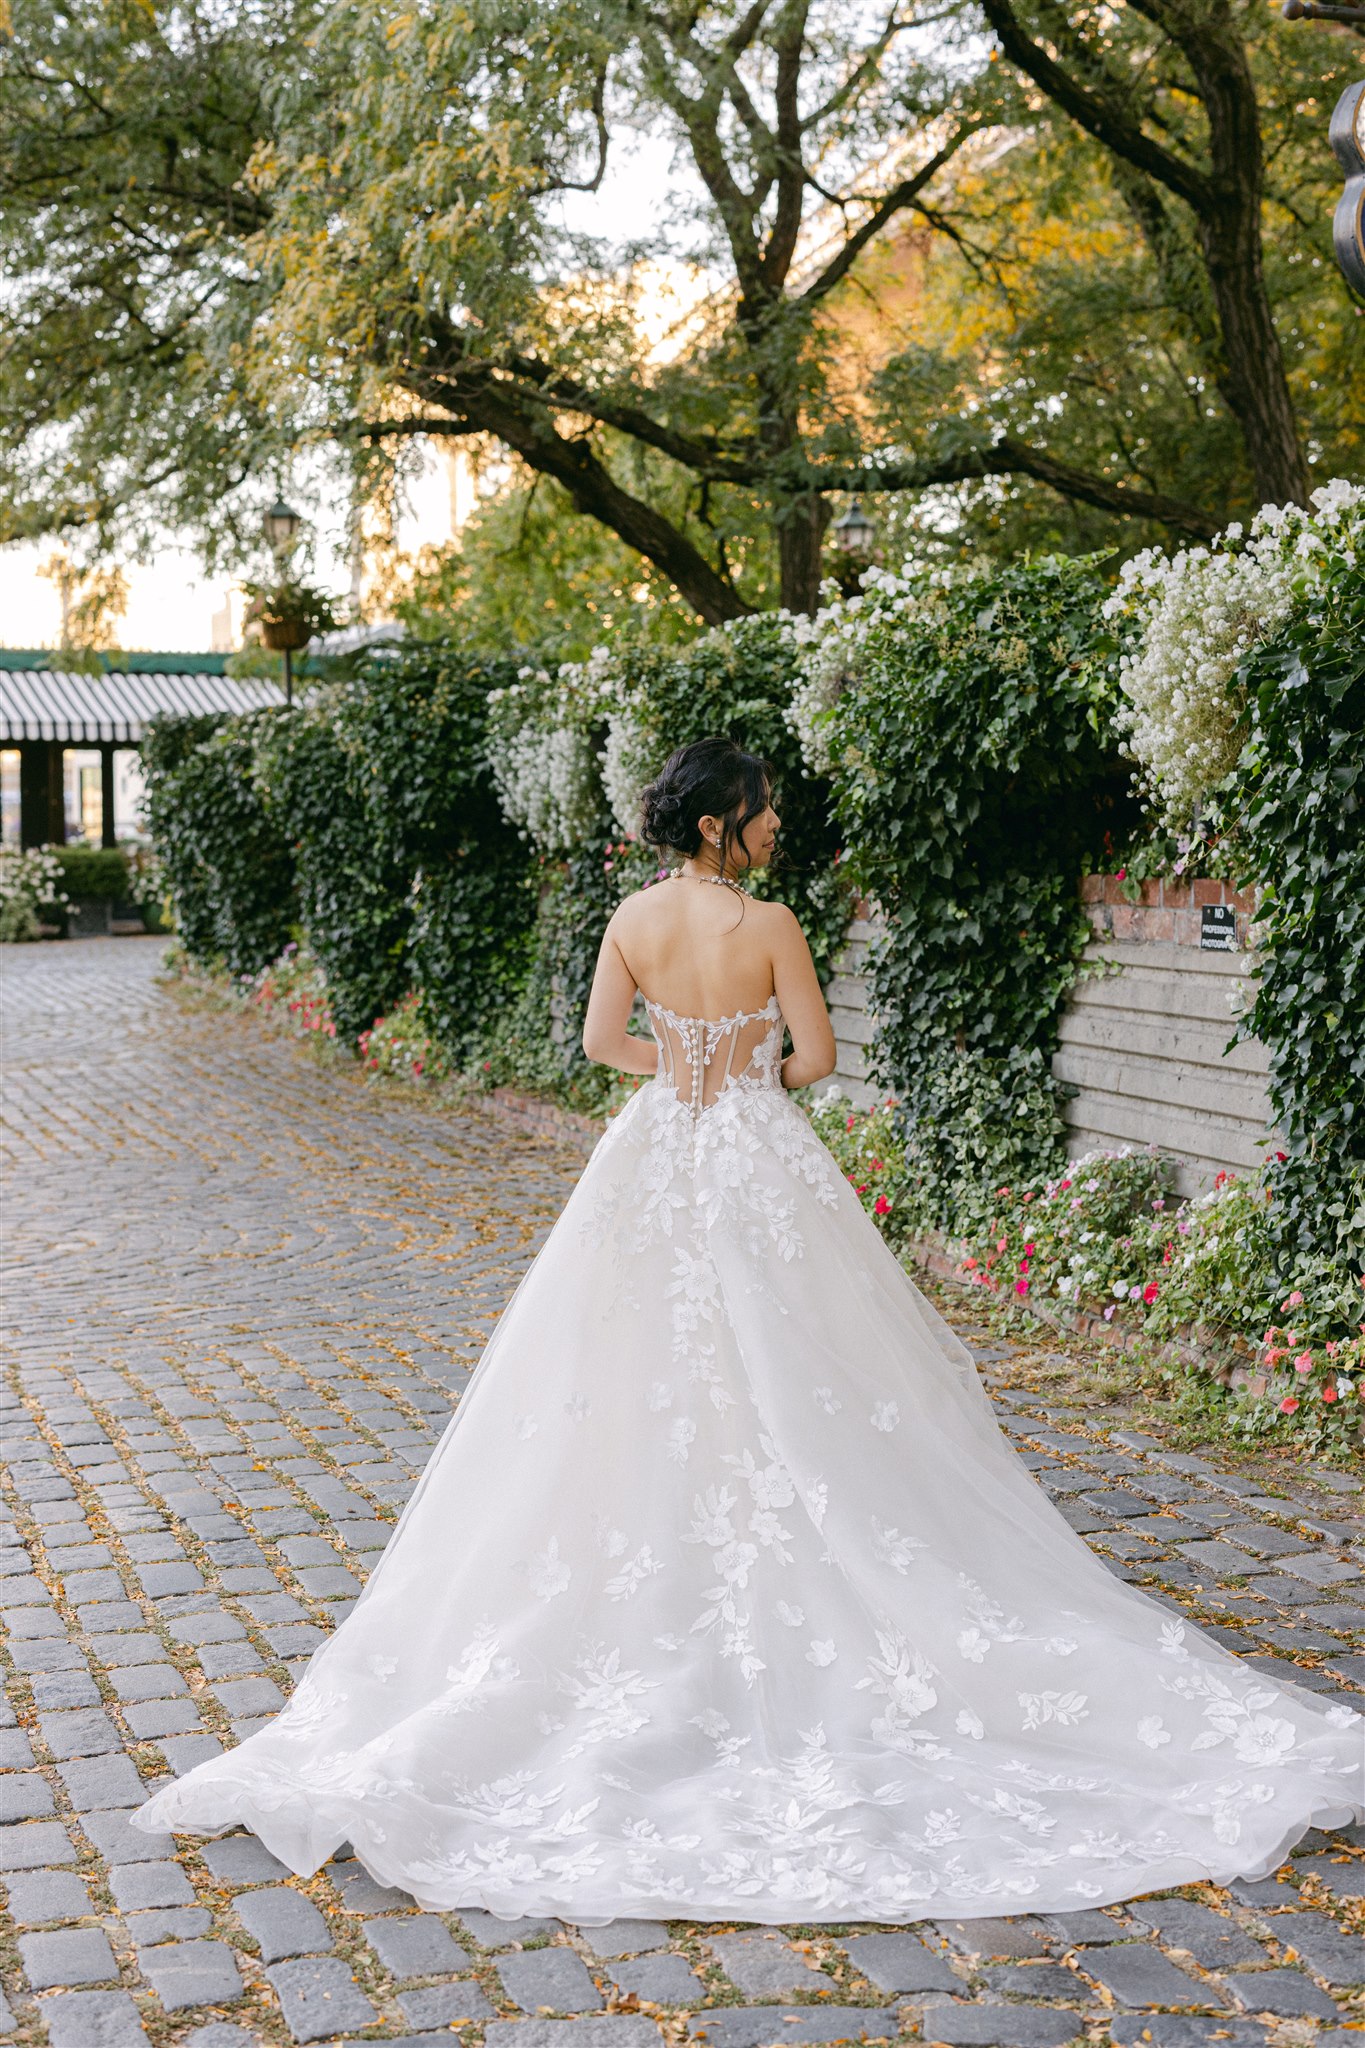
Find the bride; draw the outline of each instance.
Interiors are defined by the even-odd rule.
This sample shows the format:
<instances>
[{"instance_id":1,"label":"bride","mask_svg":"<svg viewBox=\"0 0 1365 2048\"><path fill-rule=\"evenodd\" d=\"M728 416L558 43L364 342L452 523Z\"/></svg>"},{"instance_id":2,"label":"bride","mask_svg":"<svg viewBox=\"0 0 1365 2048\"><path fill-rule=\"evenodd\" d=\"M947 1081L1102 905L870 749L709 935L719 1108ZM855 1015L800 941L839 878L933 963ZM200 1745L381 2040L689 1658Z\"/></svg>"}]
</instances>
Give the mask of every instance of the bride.
<instances>
[{"instance_id":1,"label":"bride","mask_svg":"<svg viewBox=\"0 0 1365 2048\"><path fill-rule=\"evenodd\" d=\"M151 1796L133 1818L146 1831L249 1828L295 1873L309 1875L347 1839L372 1876L433 1908L558 1916L582 1925L623 1917L851 1922L1059 1910L1273 1870L1307 1828L1365 1817L1365 1718L1262 1675L1107 1570L1053 1507L999 1430L969 1355L906 1277L789 1092L831 1073L834 1041L805 940L789 909L749 897L737 878L770 860L778 827L764 763L717 738L679 749L644 797L645 837L682 857L671 879L628 898L607 926L584 1028L585 1051L610 1067L654 1077L615 1119L502 1318L363 1595L270 1726ZM627 1030L639 991L652 1036Z\"/></svg>"}]
</instances>

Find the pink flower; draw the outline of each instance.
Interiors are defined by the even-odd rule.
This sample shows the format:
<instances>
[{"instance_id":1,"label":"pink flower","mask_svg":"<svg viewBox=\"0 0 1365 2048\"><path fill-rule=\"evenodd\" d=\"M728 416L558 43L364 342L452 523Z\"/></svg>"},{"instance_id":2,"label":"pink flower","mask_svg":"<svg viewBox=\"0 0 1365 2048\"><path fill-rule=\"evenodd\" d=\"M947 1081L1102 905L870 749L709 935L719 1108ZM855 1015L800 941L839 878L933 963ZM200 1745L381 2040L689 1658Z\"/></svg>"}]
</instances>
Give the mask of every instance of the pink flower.
<instances>
[{"instance_id":1,"label":"pink flower","mask_svg":"<svg viewBox=\"0 0 1365 2048\"><path fill-rule=\"evenodd\" d=\"M1034 1243L1030 1242L1025 1244L1023 1248L1025 1255L1030 1256L1034 1253L1035 1247Z\"/></svg>"},{"instance_id":2,"label":"pink flower","mask_svg":"<svg viewBox=\"0 0 1365 2048\"><path fill-rule=\"evenodd\" d=\"M1025 1279L1020 1279L1015 1282L1015 1290L1016 1294L1022 1297L1027 1296L1029 1289L1029 1282Z\"/></svg>"},{"instance_id":3,"label":"pink flower","mask_svg":"<svg viewBox=\"0 0 1365 2048\"><path fill-rule=\"evenodd\" d=\"M1149 1306L1157 1299L1159 1292L1159 1284L1155 1281L1151 1281L1144 1287L1142 1297L1145 1304Z\"/></svg>"},{"instance_id":4,"label":"pink flower","mask_svg":"<svg viewBox=\"0 0 1365 2048\"><path fill-rule=\"evenodd\" d=\"M1282 1305L1282 1311L1301 1305L1305 1299L1302 1291L1296 1290L1290 1294Z\"/></svg>"},{"instance_id":5,"label":"pink flower","mask_svg":"<svg viewBox=\"0 0 1365 2048\"><path fill-rule=\"evenodd\" d=\"M1107 1322L1111 1321L1115 1312L1115 1304L1112 1303L1105 1308L1103 1315L1103 1319Z\"/></svg>"},{"instance_id":6,"label":"pink flower","mask_svg":"<svg viewBox=\"0 0 1365 2048\"><path fill-rule=\"evenodd\" d=\"M1313 1361L1311 1353L1303 1352L1294 1359L1294 1366L1297 1373L1304 1375L1310 1373L1313 1367Z\"/></svg>"},{"instance_id":7,"label":"pink flower","mask_svg":"<svg viewBox=\"0 0 1365 2048\"><path fill-rule=\"evenodd\" d=\"M1278 1403L1279 1412L1286 1414L1293 1414L1298 1410L1300 1403L1296 1397L1287 1396Z\"/></svg>"},{"instance_id":8,"label":"pink flower","mask_svg":"<svg viewBox=\"0 0 1365 2048\"><path fill-rule=\"evenodd\" d=\"M874 1205L874 1213L880 1217L891 1212L891 1202L883 1195L879 1195Z\"/></svg>"},{"instance_id":9,"label":"pink flower","mask_svg":"<svg viewBox=\"0 0 1365 2048\"><path fill-rule=\"evenodd\" d=\"M1119 881L1123 881L1126 877L1127 872L1126 867L1118 869L1115 878Z\"/></svg>"}]
</instances>

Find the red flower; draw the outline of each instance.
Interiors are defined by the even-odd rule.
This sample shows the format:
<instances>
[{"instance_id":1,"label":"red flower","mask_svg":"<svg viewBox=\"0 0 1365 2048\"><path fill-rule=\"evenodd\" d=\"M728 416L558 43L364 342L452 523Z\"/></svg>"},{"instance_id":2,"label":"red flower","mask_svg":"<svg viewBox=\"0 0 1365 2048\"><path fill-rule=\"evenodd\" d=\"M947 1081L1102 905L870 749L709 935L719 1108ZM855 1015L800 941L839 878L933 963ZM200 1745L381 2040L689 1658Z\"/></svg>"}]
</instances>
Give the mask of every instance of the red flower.
<instances>
[{"instance_id":1,"label":"red flower","mask_svg":"<svg viewBox=\"0 0 1365 2048\"><path fill-rule=\"evenodd\" d=\"M874 1207L874 1213L880 1216L888 1214L892 1205L884 1195L878 1195Z\"/></svg>"},{"instance_id":2,"label":"red flower","mask_svg":"<svg viewBox=\"0 0 1365 2048\"><path fill-rule=\"evenodd\" d=\"M1035 1244L1031 1242L1027 1242L1023 1248L1025 1255L1031 1256L1034 1252L1035 1248Z\"/></svg>"},{"instance_id":3,"label":"red flower","mask_svg":"<svg viewBox=\"0 0 1365 2048\"><path fill-rule=\"evenodd\" d=\"M1151 1281L1145 1286L1142 1297L1145 1304L1149 1306L1155 1301L1159 1293L1159 1284L1155 1281Z\"/></svg>"},{"instance_id":4,"label":"red flower","mask_svg":"<svg viewBox=\"0 0 1365 2048\"><path fill-rule=\"evenodd\" d=\"M1333 1402L1339 1397L1335 1383L1328 1383L1321 1389L1321 1398L1326 1402Z\"/></svg>"},{"instance_id":5,"label":"red flower","mask_svg":"<svg viewBox=\"0 0 1365 2048\"><path fill-rule=\"evenodd\" d=\"M1294 1414L1300 1405L1298 1398L1291 1396L1287 1396L1279 1402L1279 1412L1286 1414Z\"/></svg>"},{"instance_id":6,"label":"red flower","mask_svg":"<svg viewBox=\"0 0 1365 2048\"><path fill-rule=\"evenodd\" d=\"M978 1260L974 1257L967 1257L963 1262L964 1269L970 1271L975 1270L978 1266Z\"/></svg>"},{"instance_id":7,"label":"red flower","mask_svg":"<svg viewBox=\"0 0 1365 2048\"><path fill-rule=\"evenodd\" d=\"M1165 1247L1162 1262L1164 1266L1168 1266L1172 1262L1173 1252L1173 1242L1168 1242Z\"/></svg>"},{"instance_id":8,"label":"red flower","mask_svg":"<svg viewBox=\"0 0 1365 2048\"><path fill-rule=\"evenodd\" d=\"M1126 877L1127 871L1126 866L1121 868L1117 871L1116 878L1119 881L1123 881Z\"/></svg>"}]
</instances>

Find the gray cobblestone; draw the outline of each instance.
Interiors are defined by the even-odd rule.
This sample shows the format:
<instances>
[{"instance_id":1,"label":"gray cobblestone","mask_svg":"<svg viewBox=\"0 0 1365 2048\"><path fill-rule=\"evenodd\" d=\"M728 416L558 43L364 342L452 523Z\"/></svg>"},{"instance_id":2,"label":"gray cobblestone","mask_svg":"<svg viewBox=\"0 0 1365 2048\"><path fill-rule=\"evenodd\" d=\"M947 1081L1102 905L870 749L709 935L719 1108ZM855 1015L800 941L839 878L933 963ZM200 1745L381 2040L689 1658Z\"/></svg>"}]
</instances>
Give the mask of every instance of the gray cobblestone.
<instances>
[{"instance_id":1,"label":"gray cobblestone","mask_svg":"<svg viewBox=\"0 0 1365 2048\"><path fill-rule=\"evenodd\" d=\"M558 1921L527 1916L504 1919L477 1909L466 1909L455 1916L472 1941L485 1948L499 1949L525 1941L537 1935L556 1933L561 1925Z\"/></svg>"},{"instance_id":2,"label":"gray cobblestone","mask_svg":"<svg viewBox=\"0 0 1365 2048\"><path fill-rule=\"evenodd\" d=\"M855 2039L892 2040L899 2031L899 2020L894 2010L851 2006L781 2008L770 2006L720 2010L696 2016L692 2024L692 2038L704 2041L711 2048L774 2048L785 2042L816 2043Z\"/></svg>"},{"instance_id":3,"label":"gray cobblestone","mask_svg":"<svg viewBox=\"0 0 1365 2048\"><path fill-rule=\"evenodd\" d=\"M101 1930L80 1928L20 1936L19 1947L26 1976L35 1990L80 1986L118 1980L118 1968L107 1938Z\"/></svg>"},{"instance_id":4,"label":"gray cobblestone","mask_svg":"<svg viewBox=\"0 0 1365 2048\"><path fill-rule=\"evenodd\" d=\"M78 1861L76 1849L59 1822L34 1821L0 1828L0 1872L31 1869L44 1865Z\"/></svg>"},{"instance_id":5,"label":"gray cobblestone","mask_svg":"<svg viewBox=\"0 0 1365 2048\"><path fill-rule=\"evenodd\" d=\"M19 1925L39 1925L51 1921L77 1919L90 1915L91 1907L87 1887L73 1872L58 1870L37 1870L12 1877L8 1884L8 1912Z\"/></svg>"},{"instance_id":6,"label":"gray cobblestone","mask_svg":"<svg viewBox=\"0 0 1365 2048\"><path fill-rule=\"evenodd\" d=\"M232 1835L202 1844L201 1854L212 1875L224 1883L242 1885L271 1881L288 1875L286 1868L253 1837L245 1835Z\"/></svg>"},{"instance_id":7,"label":"gray cobblestone","mask_svg":"<svg viewBox=\"0 0 1365 2048\"><path fill-rule=\"evenodd\" d=\"M242 1996L244 1989L232 1950L220 1940L197 1940L148 1947L139 1951L140 1966L163 2007L170 2012L197 2006L232 2002Z\"/></svg>"},{"instance_id":8,"label":"gray cobblestone","mask_svg":"<svg viewBox=\"0 0 1365 2048\"><path fill-rule=\"evenodd\" d=\"M1346 1931L1327 1915L1317 1912L1300 1912L1292 1921L1276 1926L1276 1934L1287 1946L1292 1947L1314 1973L1333 1987L1365 1985L1365 1938Z\"/></svg>"},{"instance_id":9,"label":"gray cobblestone","mask_svg":"<svg viewBox=\"0 0 1365 2048\"><path fill-rule=\"evenodd\" d=\"M267 1970L267 1975L278 1996L286 2024L296 2041L306 2043L331 2037L343 2031L372 2025L378 2016L372 2004L357 1985L347 1964L335 1959L302 1959L282 1963Z\"/></svg>"},{"instance_id":10,"label":"gray cobblestone","mask_svg":"<svg viewBox=\"0 0 1365 2048\"><path fill-rule=\"evenodd\" d=\"M606 1974L619 1990L653 2004L678 2006L690 2009L703 2001L706 1988L684 1957L674 1954L653 1954L629 1960L611 1962L606 1967Z\"/></svg>"},{"instance_id":11,"label":"gray cobblestone","mask_svg":"<svg viewBox=\"0 0 1365 2048\"><path fill-rule=\"evenodd\" d=\"M1159 1899L1137 1901L1128 1908L1134 1919L1159 1934L1163 1947L1185 1951L1206 1969L1217 1970L1264 1962L1267 1958L1263 1947L1252 1939L1231 1919L1199 1904L1181 1899Z\"/></svg>"},{"instance_id":12,"label":"gray cobblestone","mask_svg":"<svg viewBox=\"0 0 1365 2048\"><path fill-rule=\"evenodd\" d=\"M393 1977L400 1981L455 1972L469 1965L469 1955L456 1944L442 1921L432 1914L367 1920L364 1924L365 1937Z\"/></svg>"},{"instance_id":13,"label":"gray cobblestone","mask_svg":"<svg viewBox=\"0 0 1365 2048\"><path fill-rule=\"evenodd\" d=\"M158 943L98 941L6 951L4 1115L25 1198L5 1214L13 1267L0 1343L0 1593L12 1703L0 1705L0 1784L14 1818L0 1825L0 1864L23 1941L60 1935L76 1958L103 1941L141 1961L101 1990L43 1989L23 2017L56 2048L126 2048L147 2038L130 1994L233 2005L234 2017L160 2020L167 2048L248 2048L369 2031L377 2011L340 1955L285 1955L277 1945L371 1942L381 1978L452 1977L384 1995L383 2028L448 2041L453 2027L486 2023L487 2048L663 2048L647 2016L604 2011L576 1947L618 1996L683 2006L717 2048L883 2034L918 2024L925 2040L1054 2048L1077 2027L1087 1977L1152 2005L1109 2017L1114 2048L1262 2048L1273 2015L1277 2048L1309 2048L1305 2030L1322 2019L1318 2048L1349 2048L1335 2012L1356 2014L1363 1831L1309 1837L1285 1878L1119 1909L850 1934L833 1944L889 2004L857 2005L777 1929L716 1928L745 2000L805 1997L810 2003L706 2006L706 1987L657 1922L563 1933L557 1921L448 1915L523 2002L582 2017L497 2019L448 1923L374 1881L347 1852L327 1867L341 1903L323 1919L264 1846L243 1835L183 1845L129 1828L127 1810L147 1785L189 1768L280 1707L308 1655L349 1608L452 1410L487 1333L571 1185L576 1162L485 1119L366 1089L248 1024L182 1010L152 986ZM1230 1650L1304 1686L1364 1695L1361 1493L1338 1475L1303 1468L1266 1482L1105 1426L1018 1386L998 1391L1003 1419L1069 1520L1169 1607L1212 1625ZM53 1061L102 1116L69 1118L46 1080ZM1178 1954L1224 1973L1214 1985L1176 1967ZM517 1188L490 1224L486 1186ZM247 1964L253 1919L275 1939Z\"/></svg>"},{"instance_id":14,"label":"gray cobblestone","mask_svg":"<svg viewBox=\"0 0 1365 2048\"><path fill-rule=\"evenodd\" d=\"M147 2048L148 2037L134 2001L125 1991L108 1992L66 1992L43 2002L41 2009L51 2048Z\"/></svg>"},{"instance_id":15,"label":"gray cobblestone","mask_svg":"<svg viewBox=\"0 0 1365 2048\"><path fill-rule=\"evenodd\" d=\"M1308 1977L1296 1970L1272 1969L1235 1973L1228 1977L1228 1984L1238 2003L1249 2012L1269 2014L1278 2017L1313 2017L1319 2019L1337 2019L1340 2011L1335 2001Z\"/></svg>"},{"instance_id":16,"label":"gray cobblestone","mask_svg":"<svg viewBox=\"0 0 1365 2048\"><path fill-rule=\"evenodd\" d=\"M542 2008L562 2014L578 2014L598 2009L604 2003L582 1960L568 1948L552 1947L504 1957L497 1963L497 1971L509 2000L531 2014Z\"/></svg>"},{"instance_id":17,"label":"gray cobblestone","mask_svg":"<svg viewBox=\"0 0 1365 2048\"><path fill-rule=\"evenodd\" d=\"M1093 1951L1086 1957L1086 1970L1124 2006L1145 2008L1222 2007L1225 2002L1213 1986L1197 1983L1156 1948L1144 1943L1130 1943Z\"/></svg>"},{"instance_id":18,"label":"gray cobblestone","mask_svg":"<svg viewBox=\"0 0 1365 2048\"><path fill-rule=\"evenodd\" d=\"M604 2015L599 2017L558 2021L550 2020L530 2020L519 2022L492 2021L485 2030L485 2048L660 2048L662 2037L656 2023L642 2016Z\"/></svg>"},{"instance_id":19,"label":"gray cobblestone","mask_svg":"<svg viewBox=\"0 0 1365 2048\"><path fill-rule=\"evenodd\" d=\"M583 1928L580 1932L582 1940L595 1956L610 1960L666 1948L669 1939L667 1927L662 1922L642 1920L618 1919L600 1927Z\"/></svg>"},{"instance_id":20,"label":"gray cobblestone","mask_svg":"<svg viewBox=\"0 0 1365 2048\"><path fill-rule=\"evenodd\" d=\"M930 1951L915 1935L908 1933L883 1933L846 1939L841 1944L853 1966L883 1993L900 1993L961 1990L962 1980L954 1974L943 1957Z\"/></svg>"},{"instance_id":21,"label":"gray cobblestone","mask_svg":"<svg viewBox=\"0 0 1365 2048\"><path fill-rule=\"evenodd\" d=\"M268 1963L295 1957L328 1953L334 1945L325 1920L310 1900L289 1887L270 1886L238 1894L233 1908L248 1933L256 1939L263 1959Z\"/></svg>"},{"instance_id":22,"label":"gray cobblestone","mask_svg":"<svg viewBox=\"0 0 1365 2048\"><path fill-rule=\"evenodd\" d=\"M799 1990L812 1990L827 1987L831 1980L777 1933L766 1931L712 1937L707 1944L730 1980L749 1996L779 1996Z\"/></svg>"},{"instance_id":23,"label":"gray cobblestone","mask_svg":"<svg viewBox=\"0 0 1365 2048\"><path fill-rule=\"evenodd\" d=\"M1045 1955L1048 1951L1043 1930L1039 1923L1028 1917L1005 1919L983 1918L970 1920L940 1920L933 1923L938 1932L964 1953L988 1958L1011 1959Z\"/></svg>"},{"instance_id":24,"label":"gray cobblestone","mask_svg":"<svg viewBox=\"0 0 1365 2048\"><path fill-rule=\"evenodd\" d=\"M953 2048L1032 2048L1058 2048L1081 2033L1084 2023L1081 2014L1044 2008L979 2005L941 2005L924 2014L923 2039L947 2044Z\"/></svg>"},{"instance_id":25,"label":"gray cobblestone","mask_svg":"<svg viewBox=\"0 0 1365 2048\"><path fill-rule=\"evenodd\" d=\"M495 2010L478 1984L468 1980L455 1983L426 1987L401 1993L397 2002L411 2026L448 2029L464 2021L478 2021L492 2018Z\"/></svg>"}]
</instances>

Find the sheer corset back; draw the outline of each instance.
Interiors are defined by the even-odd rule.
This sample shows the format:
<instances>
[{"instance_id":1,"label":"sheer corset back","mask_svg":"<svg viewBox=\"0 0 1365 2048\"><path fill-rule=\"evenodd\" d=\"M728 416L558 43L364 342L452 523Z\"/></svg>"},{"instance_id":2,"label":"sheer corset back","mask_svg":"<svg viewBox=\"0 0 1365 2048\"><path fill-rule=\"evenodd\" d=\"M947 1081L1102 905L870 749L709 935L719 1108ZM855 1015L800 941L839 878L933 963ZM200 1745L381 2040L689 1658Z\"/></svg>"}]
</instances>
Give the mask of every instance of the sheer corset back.
<instances>
[{"instance_id":1,"label":"sheer corset back","mask_svg":"<svg viewBox=\"0 0 1365 2048\"><path fill-rule=\"evenodd\" d=\"M716 1020L683 1016L647 998L643 998L653 1034L660 1049L658 1085L669 1090L696 1115L718 1099L727 1088L737 1085L779 1087L783 1028L782 1014L775 993L759 1011L736 1013Z\"/></svg>"}]
</instances>

